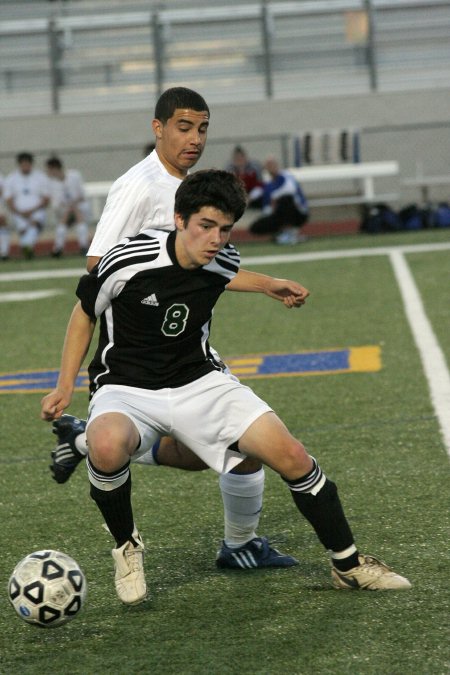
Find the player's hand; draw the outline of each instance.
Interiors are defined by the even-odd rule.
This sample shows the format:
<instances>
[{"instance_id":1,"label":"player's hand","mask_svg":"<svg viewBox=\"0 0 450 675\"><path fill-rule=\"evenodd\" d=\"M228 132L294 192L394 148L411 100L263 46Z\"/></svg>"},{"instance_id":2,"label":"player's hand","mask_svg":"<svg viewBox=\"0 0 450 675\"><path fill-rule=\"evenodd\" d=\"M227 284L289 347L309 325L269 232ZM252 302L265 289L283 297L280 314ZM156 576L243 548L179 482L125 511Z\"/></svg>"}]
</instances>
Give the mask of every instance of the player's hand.
<instances>
[{"instance_id":1,"label":"player's hand","mask_svg":"<svg viewBox=\"0 0 450 675\"><path fill-rule=\"evenodd\" d=\"M297 308L305 304L307 298L310 294L310 291L297 282L283 279L272 278L269 285L265 290L266 295L284 303L283 304L288 308Z\"/></svg>"},{"instance_id":2,"label":"player's hand","mask_svg":"<svg viewBox=\"0 0 450 675\"><path fill-rule=\"evenodd\" d=\"M42 420L48 421L52 421L60 418L65 410L69 405L71 400L71 394L60 389L57 388L50 393L42 398L41 403L41 411L40 416Z\"/></svg>"}]
</instances>

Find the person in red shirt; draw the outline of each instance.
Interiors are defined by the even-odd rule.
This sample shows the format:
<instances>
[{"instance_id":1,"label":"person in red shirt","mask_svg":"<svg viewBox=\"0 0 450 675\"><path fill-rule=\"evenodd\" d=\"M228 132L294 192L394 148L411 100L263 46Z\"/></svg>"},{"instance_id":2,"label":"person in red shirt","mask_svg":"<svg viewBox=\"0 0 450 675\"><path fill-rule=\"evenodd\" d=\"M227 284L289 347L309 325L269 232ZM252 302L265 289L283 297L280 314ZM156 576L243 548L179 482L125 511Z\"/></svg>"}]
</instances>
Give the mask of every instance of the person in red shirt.
<instances>
[{"instance_id":1,"label":"person in red shirt","mask_svg":"<svg viewBox=\"0 0 450 675\"><path fill-rule=\"evenodd\" d=\"M263 178L261 165L257 162L249 159L248 155L242 146L236 146L233 151L231 162L227 165L226 170L232 173L243 181L248 198L248 207L258 209L262 208L263 190Z\"/></svg>"}]
</instances>

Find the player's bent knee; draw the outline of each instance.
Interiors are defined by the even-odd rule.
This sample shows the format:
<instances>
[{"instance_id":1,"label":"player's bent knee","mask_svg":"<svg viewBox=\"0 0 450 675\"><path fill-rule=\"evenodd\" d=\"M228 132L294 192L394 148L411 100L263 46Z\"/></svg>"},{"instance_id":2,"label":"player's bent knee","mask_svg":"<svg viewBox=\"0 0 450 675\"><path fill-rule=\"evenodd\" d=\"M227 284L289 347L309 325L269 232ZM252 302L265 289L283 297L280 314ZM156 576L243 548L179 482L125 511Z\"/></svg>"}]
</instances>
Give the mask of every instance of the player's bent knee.
<instances>
[{"instance_id":1,"label":"player's bent knee","mask_svg":"<svg viewBox=\"0 0 450 675\"><path fill-rule=\"evenodd\" d=\"M288 480L295 480L300 477L307 474L313 468L313 461L300 442L296 442L286 447L280 457L279 457L277 469L282 477Z\"/></svg>"},{"instance_id":2,"label":"player's bent knee","mask_svg":"<svg viewBox=\"0 0 450 675\"><path fill-rule=\"evenodd\" d=\"M140 441L139 434L136 428L129 419L124 416L116 416L104 415L94 419L87 429L87 441L89 449L89 454L92 461L97 468L107 472L112 471L124 464L135 451L138 446Z\"/></svg>"}]
</instances>

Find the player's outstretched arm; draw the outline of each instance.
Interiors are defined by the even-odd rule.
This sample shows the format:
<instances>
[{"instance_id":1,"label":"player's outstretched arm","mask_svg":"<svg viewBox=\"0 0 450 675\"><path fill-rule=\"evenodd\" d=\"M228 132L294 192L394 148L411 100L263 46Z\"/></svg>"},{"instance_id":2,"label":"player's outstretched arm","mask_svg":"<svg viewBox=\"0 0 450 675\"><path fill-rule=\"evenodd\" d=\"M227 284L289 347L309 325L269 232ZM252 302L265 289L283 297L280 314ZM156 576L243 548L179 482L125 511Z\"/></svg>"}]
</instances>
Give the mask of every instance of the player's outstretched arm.
<instances>
[{"instance_id":1,"label":"player's outstretched arm","mask_svg":"<svg viewBox=\"0 0 450 675\"><path fill-rule=\"evenodd\" d=\"M274 299L282 302L287 308L297 307L301 307L305 302L310 293L310 291L297 282L285 279L281 279L262 274L240 269L238 273L227 286L227 290L245 292L258 292L263 293Z\"/></svg>"},{"instance_id":2,"label":"player's outstretched arm","mask_svg":"<svg viewBox=\"0 0 450 675\"><path fill-rule=\"evenodd\" d=\"M59 418L70 403L76 379L89 347L95 327L95 323L83 310L79 301L74 308L67 327L62 354L60 371L56 388L41 400L41 419L51 421Z\"/></svg>"}]
</instances>

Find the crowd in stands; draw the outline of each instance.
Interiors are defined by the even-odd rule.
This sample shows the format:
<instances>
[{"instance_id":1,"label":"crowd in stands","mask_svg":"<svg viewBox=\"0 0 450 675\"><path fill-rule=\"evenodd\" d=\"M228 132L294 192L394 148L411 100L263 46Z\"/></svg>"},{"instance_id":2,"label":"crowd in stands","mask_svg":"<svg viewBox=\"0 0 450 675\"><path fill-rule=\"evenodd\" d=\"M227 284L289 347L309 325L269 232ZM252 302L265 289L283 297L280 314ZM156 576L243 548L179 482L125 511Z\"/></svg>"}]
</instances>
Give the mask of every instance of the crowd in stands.
<instances>
[{"instance_id":1,"label":"crowd in stands","mask_svg":"<svg viewBox=\"0 0 450 675\"><path fill-rule=\"evenodd\" d=\"M78 171L65 169L62 161L56 156L48 157L44 170L36 169L34 157L30 152L20 152L16 157L16 169L5 177L0 175L0 256L3 261L8 260L10 256L12 230L16 230L19 245L24 258L30 259L34 257L37 243L44 229L52 221L54 225L54 239L51 253L55 257L62 255L66 241L69 228L75 228L80 254L86 254L89 243L89 227L90 219L89 202L86 196L82 177Z\"/></svg>"},{"instance_id":2,"label":"crowd in stands","mask_svg":"<svg viewBox=\"0 0 450 675\"><path fill-rule=\"evenodd\" d=\"M25 259L32 259L44 228L51 225L53 239L51 253L52 257L60 257L64 252L70 229L77 242L79 253L85 255L89 245L90 206L80 172L72 169L66 169L62 160L57 156L52 156L47 159L43 170L36 168L34 155L24 150L16 156L16 169L6 176L0 175L0 258L4 261L10 258L12 232L15 230L22 255ZM238 145L232 151L230 161L225 168L243 180L248 197L248 211L255 214L255 218L248 228L253 235L269 235L276 243L291 244L305 240L299 231L308 218L308 205L300 185L288 170L282 170L274 157L268 157L264 163L251 159L244 148ZM143 157L148 156L154 149L154 143L148 143L143 148Z\"/></svg>"}]
</instances>

